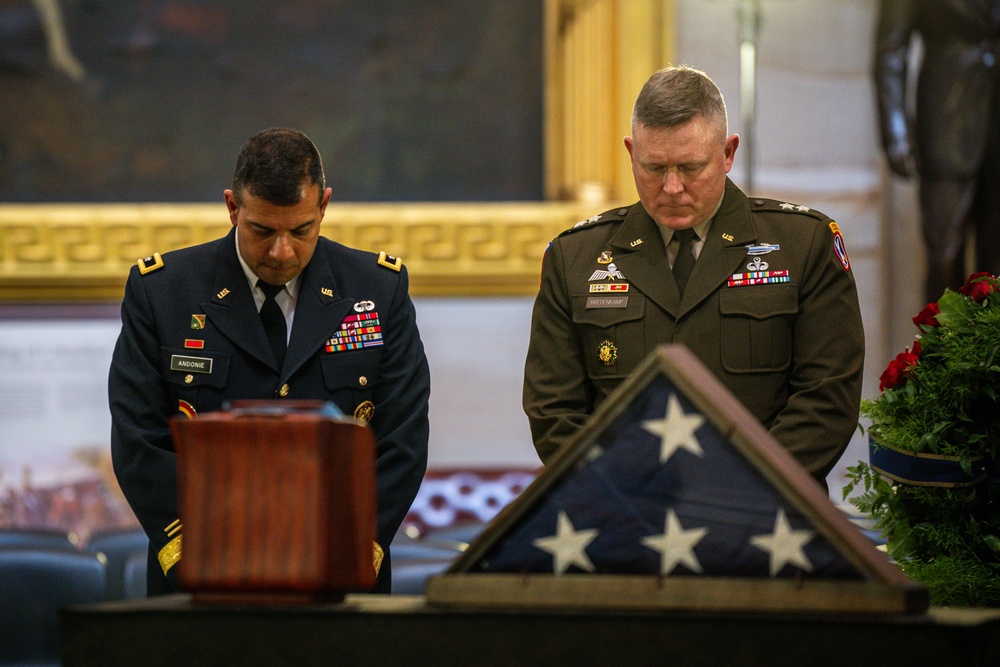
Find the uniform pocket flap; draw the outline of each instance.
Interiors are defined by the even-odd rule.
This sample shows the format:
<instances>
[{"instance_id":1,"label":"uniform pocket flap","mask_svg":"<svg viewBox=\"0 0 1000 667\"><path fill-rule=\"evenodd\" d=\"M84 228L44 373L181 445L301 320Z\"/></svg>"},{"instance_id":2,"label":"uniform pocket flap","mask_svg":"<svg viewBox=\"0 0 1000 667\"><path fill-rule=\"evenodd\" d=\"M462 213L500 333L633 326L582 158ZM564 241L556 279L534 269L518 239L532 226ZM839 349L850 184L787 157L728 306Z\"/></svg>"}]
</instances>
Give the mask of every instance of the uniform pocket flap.
<instances>
[{"instance_id":1,"label":"uniform pocket flap","mask_svg":"<svg viewBox=\"0 0 1000 667\"><path fill-rule=\"evenodd\" d=\"M610 327L621 323L638 320L643 317L645 308L645 297L638 294L628 294L623 296L627 299L625 307L587 307L589 302L593 304L592 298L609 298L603 296L589 294L573 296L573 322L579 324L588 324L603 328Z\"/></svg>"},{"instance_id":2,"label":"uniform pocket flap","mask_svg":"<svg viewBox=\"0 0 1000 667\"><path fill-rule=\"evenodd\" d=\"M798 312L798 296L796 287L792 285L763 285L759 286L727 289L720 292L720 314L725 315L740 315L762 320L774 316L794 314Z\"/></svg>"},{"instance_id":3,"label":"uniform pocket flap","mask_svg":"<svg viewBox=\"0 0 1000 667\"><path fill-rule=\"evenodd\" d=\"M320 361L325 384L328 390L333 391L341 389L365 389L374 386L378 379L378 372L381 352L377 349L336 352L325 354Z\"/></svg>"}]
</instances>

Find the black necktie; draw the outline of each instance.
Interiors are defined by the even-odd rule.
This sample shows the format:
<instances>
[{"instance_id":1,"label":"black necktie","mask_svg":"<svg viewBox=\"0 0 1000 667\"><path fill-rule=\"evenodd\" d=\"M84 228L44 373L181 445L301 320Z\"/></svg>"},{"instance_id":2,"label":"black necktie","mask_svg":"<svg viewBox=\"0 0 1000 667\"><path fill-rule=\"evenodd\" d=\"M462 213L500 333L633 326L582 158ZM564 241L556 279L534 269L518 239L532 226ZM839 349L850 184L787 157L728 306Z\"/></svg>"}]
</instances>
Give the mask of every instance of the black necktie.
<instances>
[{"instance_id":1,"label":"black necktie","mask_svg":"<svg viewBox=\"0 0 1000 667\"><path fill-rule=\"evenodd\" d=\"M677 240L679 245L672 270L680 293L682 296L695 263L695 259L692 249L693 243L697 238L693 229L689 228L675 231L674 236Z\"/></svg>"},{"instance_id":2,"label":"black necktie","mask_svg":"<svg viewBox=\"0 0 1000 667\"><path fill-rule=\"evenodd\" d=\"M272 285L258 279L257 285L263 292L266 297L260 311L260 315L266 334L279 368L282 367L287 345L287 326L284 314L275 299L277 294L284 289L284 285Z\"/></svg>"}]
</instances>

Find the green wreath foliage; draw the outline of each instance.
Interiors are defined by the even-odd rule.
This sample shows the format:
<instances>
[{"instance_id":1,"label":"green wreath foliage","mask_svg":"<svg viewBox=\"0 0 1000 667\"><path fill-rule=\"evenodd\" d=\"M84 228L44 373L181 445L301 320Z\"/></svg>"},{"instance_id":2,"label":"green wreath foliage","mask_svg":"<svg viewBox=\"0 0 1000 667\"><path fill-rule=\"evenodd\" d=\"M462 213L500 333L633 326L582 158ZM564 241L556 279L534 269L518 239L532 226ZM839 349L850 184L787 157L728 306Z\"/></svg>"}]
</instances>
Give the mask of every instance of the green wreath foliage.
<instances>
[{"instance_id":1,"label":"green wreath foliage","mask_svg":"<svg viewBox=\"0 0 1000 667\"><path fill-rule=\"evenodd\" d=\"M869 420L868 434L874 447L890 447L907 452L956 457L965 473L972 475L973 461L985 459L989 477L974 485L957 487L913 485L885 478L865 461L849 468L843 498L860 489L850 502L872 519L886 541L888 553L911 578L928 586L932 605L1000 606L1000 476L996 475L1000 441L1000 280L988 273L976 273L958 292L947 290L938 302L929 305L913 319L921 330L913 346L896 356L882 375L879 397L862 401L861 414Z\"/></svg>"}]
</instances>

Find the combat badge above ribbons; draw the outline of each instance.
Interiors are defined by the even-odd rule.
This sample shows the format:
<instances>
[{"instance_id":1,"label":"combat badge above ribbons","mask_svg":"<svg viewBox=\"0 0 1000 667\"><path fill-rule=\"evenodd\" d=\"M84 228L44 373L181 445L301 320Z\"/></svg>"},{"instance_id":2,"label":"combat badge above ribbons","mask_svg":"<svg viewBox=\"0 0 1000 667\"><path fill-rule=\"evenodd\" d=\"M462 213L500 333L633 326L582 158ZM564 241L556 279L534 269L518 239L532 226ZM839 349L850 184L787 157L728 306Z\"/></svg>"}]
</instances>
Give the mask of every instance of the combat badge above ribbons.
<instances>
[{"instance_id":1,"label":"combat badge above ribbons","mask_svg":"<svg viewBox=\"0 0 1000 667\"><path fill-rule=\"evenodd\" d=\"M789 270L770 270L770 264L758 257L779 250L779 244L761 243L747 245L747 256L754 256L751 262L746 265L747 273L735 273L730 276L727 283L727 287L737 287L790 282Z\"/></svg>"},{"instance_id":2,"label":"combat badge above ribbons","mask_svg":"<svg viewBox=\"0 0 1000 667\"><path fill-rule=\"evenodd\" d=\"M779 250L780 244L760 243L758 244L751 244L747 245L747 254L751 256L766 254Z\"/></svg>"},{"instance_id":3,"label":"combat badge above ribbons","mask_svg":"<svg viewBox=\"0 0 1000 667\"><path fill-rule=\"evenodd\" d=\"M607 270L597 269L590 277L587 281L592 282L602 280L612 280L616 279L621 280L625 280L624 276L618 269L616 265L612 262L607 265Z\"/></svg>"}]
</instances>

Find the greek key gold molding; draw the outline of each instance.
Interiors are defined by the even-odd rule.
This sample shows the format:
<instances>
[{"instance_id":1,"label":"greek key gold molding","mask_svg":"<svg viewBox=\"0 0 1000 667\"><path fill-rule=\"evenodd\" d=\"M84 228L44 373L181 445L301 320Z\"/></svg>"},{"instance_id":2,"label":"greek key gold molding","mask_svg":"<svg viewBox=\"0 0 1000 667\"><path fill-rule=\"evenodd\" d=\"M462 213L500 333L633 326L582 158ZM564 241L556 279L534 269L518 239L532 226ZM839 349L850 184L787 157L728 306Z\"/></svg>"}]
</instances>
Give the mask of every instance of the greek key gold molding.
<instances>
[{"instance_id":1,"label":"greek key gold molding","mask_svg":"<svg viewBox=\"0 0 1000 667\"><path fill-rule=\"evenodd\" d=\"M561 231L611 205L554 203L503 203L331 204L322 227L323 235L350 246L401 257L410 272L412 293L425 296L533 295L537 291L542 255L549 241ZM231 226L223 204L46 204L0 205L0 302L61 302L114 301L121 298L127 273L139 258L211 240L225 234Z\"/></svg>"}]
</instances>

